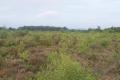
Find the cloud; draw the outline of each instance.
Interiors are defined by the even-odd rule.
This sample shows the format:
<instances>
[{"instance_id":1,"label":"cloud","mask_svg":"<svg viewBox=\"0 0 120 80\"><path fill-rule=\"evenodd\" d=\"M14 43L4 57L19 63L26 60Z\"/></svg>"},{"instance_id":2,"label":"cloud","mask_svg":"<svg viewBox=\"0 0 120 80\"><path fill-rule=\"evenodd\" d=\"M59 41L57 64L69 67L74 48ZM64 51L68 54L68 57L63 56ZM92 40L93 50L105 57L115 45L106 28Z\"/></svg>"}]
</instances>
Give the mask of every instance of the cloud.
<instances>
[{"instance_id":1,"label":"cloud","mask_svg":"<svg viewBox=\"0 0 120 80\"><path fill-rule=\"evenodd\" d=\"M59 25L66 26L64 25L73 26L78 26L83 28L83 26L88 27L90 27L96 25L104 25L102 26L112 25L116 26L116 25L120 24L120 15L119 17L120 11L119 9L120 5L120 0L90 0L92 1L86 0L0 0L0 24L9 26L10 24L14 25L49 25L54 24L55 26Z\"/></svg>"},{"instance_id":2,"label":"cloud","mask_svg":"<svg viewBox=\"0 0 120 80\"><path fill-rule=\"evenodd\" d=\"M44 17L42 18L50 17L54 17L60 15L58 14L61 14L56 11L52 11L48 10L49 11L44 11L39 14L37 14L38 19L39 18Z\"/></svg>"}]
</instances>

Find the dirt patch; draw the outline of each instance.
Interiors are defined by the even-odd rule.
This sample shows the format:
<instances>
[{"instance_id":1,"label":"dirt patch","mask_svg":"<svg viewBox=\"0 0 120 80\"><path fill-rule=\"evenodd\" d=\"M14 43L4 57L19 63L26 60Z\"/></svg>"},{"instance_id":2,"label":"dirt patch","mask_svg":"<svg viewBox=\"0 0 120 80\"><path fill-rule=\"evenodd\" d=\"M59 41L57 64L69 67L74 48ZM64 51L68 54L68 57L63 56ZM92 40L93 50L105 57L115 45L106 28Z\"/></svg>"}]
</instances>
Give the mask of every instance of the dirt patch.
<instances>
[{"instance_id":1,"label":"dirt patch","mask_svg":"<svg viewBox=\"0 0 120 80\"><path fill-rule=\"evenodd\" d=\"M6 58L0 69L0 79L4 80L8 80L9 78L13 80L24 80L29 77L33 78L34 76L37 72L42 64L46 64L47 58L49 53L51 53L51 52L56 50L56 49L55 47L47 48L42 48L38 47L40 48L36 47L38 48L33 47L33 48L28 49L29 53L28 52L28 57L27 61L25 61L18 56L10 55L9 58Z\"/></svg>"},{"instance_id":2,"label":"dirt patch","mask_svg":"<svg viewBox=\"0 0 120 80\"><path fill-rule=\"evenodd\" d=\"M72 59L73 58L79 62L79 63L85 67L91 67L93 71L94 74L95 72L95 74L100 76L100 80L120 80L120 62L119 60L115 60L113 57L113 56L115 53L113 52L114 50L107 48L109 49L104 49L103 52L99 53L85 54L75 53L72 55Z\"/></svg>"}]
</instances>

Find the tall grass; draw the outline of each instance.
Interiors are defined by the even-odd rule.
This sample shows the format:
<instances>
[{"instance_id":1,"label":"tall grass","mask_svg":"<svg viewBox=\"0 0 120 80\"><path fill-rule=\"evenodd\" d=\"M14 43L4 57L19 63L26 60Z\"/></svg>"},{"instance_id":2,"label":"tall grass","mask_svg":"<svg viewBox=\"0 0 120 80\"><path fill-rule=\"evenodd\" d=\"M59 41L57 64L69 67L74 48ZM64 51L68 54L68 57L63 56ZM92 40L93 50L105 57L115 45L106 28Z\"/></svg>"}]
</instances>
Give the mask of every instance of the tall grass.
<instances>
[{"instance_id":1,"label":"tall grass","mask_svg":"<svg viewBox=\"0 0 120 80\"><path fill-rule=\"evenodd\" d=\"M49 65L43 70L37 74L37 79L35 80L96 80L96 77L88 70L87 70L78 63L75 61L71 60L70 56L65 54L61 54L53 53L51 54L50 54L48 59L49 63Z\"/></svg>"}]
</instances>

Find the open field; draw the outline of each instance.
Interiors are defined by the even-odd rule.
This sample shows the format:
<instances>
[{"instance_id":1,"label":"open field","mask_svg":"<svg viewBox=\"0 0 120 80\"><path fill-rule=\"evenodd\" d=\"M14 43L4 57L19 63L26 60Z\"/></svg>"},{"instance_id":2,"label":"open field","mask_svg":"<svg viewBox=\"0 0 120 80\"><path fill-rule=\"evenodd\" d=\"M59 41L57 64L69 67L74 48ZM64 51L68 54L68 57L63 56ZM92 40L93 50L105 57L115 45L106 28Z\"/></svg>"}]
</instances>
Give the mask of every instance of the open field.
<instances>
[{"instance_id":1,"label":"open field","mask_svg":"<svg viewBox=\"0 0 120 80\"><path fill-rule=\"evenodd\" d=\"M111 32L111 33L106 31L100 32L83 32L57 31L36 31L16 30L0 30L0 80L120 80L120 32Z\"/></svg>"}]
</instances>

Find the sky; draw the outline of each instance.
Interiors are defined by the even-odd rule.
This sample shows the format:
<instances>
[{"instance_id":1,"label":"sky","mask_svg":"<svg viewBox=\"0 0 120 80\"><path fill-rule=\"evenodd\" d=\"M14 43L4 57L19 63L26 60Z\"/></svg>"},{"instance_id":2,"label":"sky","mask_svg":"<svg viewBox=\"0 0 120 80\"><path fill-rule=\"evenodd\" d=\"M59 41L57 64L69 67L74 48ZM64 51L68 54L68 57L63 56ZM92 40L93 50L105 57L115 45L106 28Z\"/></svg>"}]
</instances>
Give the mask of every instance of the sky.
<instances>
[{"instance_id":1,"label":"sky","mask_svg":"<svg viewBox=\"0 0 120 80\"><path fill-rule=\"evenodd\" d=\"M105 28L113 26L120 26L120 0L0 0L0 26L15 27L28 25L29 26L37 26L41 25L45 26L49 25L50 26L61 26L61 27L65 26L69 28L76 29L81 29L94 28L98 26L100 26L103 28Z\"/></svg>"}]
</instances>

